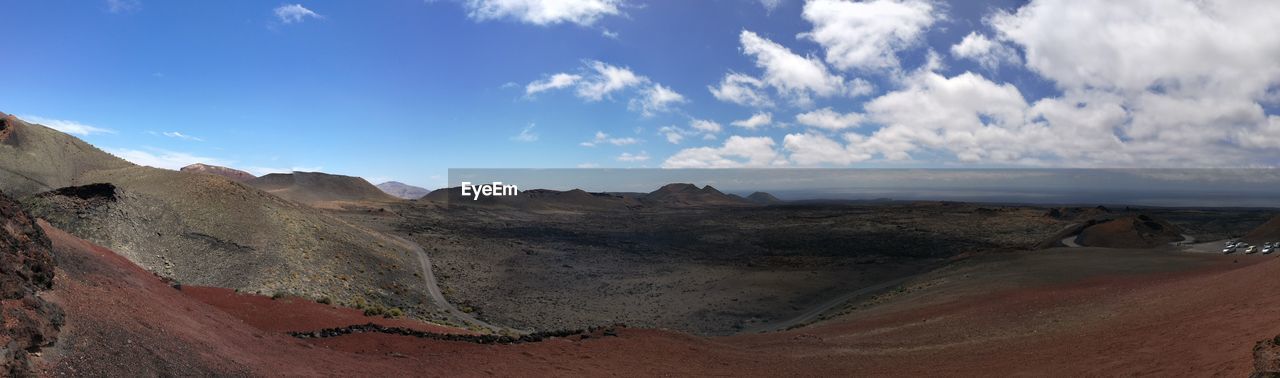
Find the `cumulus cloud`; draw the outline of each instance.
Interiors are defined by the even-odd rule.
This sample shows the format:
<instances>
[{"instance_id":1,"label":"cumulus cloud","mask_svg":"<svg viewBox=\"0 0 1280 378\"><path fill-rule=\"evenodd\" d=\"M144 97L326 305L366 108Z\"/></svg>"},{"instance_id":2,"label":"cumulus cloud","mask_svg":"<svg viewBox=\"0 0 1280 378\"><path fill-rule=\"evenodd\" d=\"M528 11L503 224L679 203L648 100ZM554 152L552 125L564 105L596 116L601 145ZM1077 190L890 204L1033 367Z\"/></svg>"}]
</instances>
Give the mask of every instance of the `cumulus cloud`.
<instances>
[{"instance_id":1,"label":"cumulus cloud","mask_svg":"<svg viewBox=\"0 0 1280 378\"><path fill-rule=\"evenodd\" d=\"M526 95L530 96L546 91L573 88L576 96L590 102L601 101L621 92L631 93L633 97L628 101L628 109L642 113L645 117L673 110L674 106L688 101L684 96L667 86L654 82L647 77L637 74L629 68L592 60L585 61L580 74L557 73L526 84Z\"/></svg>"},{"instance_id":2,"label":"cumulus cloud","mask_svg":"<svg viewBox=\"0 0 1280 378\"><path fill-rule=\"evenodd\" d=\"M314 18L318 19L324 17L299 4L285 4L274 9L274 13L281 23L287 24L303 22L308 18Z\"/></svg>"},{"instance_id":3,"label":"cumulus cloud","mask_svg":"<svg viewBox=\"0 0 1280 378\"><path fill-rule=\"evenodd\" d=\"M899 69L898 52L916 45L921 39L924 33L937 19L931 2L923 0L876 0L859 2L844 0L810 0L805 5L802 16L813 25L813 29L801 36L822 45L825 50L825 61L842 70L858 69L864 70Z\"/></svg>"},{"instance_id":4,"label":"cumulus cloud","mask_svg":"<svg viewBox=\"0 0 1280 378\"><path fill-rule=\"evenodd\" d=\"M559 89L570 87L581 80L582 76L574 74L564 73L557 73L545 79L531 82L526 86L526 95L533 95L543 91Z\"/></svg>"},{"instance_id":5,"label":"cumulus cloud","mask_svg":"<svg viewBox=\"0 0 1280 378\"><path fill-rule=\"evenodd\" d=\"M71 120L64 120L40 117L38 116L25 115L20 118L31 123L39 124L64 133L82 136L86 136L94 134L103 134L107 133L114 134L113 130L97 127Z\"/></svg>"},{"instance_id":6,"label":"cumulus cloud","mask_svg":"<svg viewBox=\"0 0 1280 378\"><path fill-rule=\"evenodd\" d=\"M784 137L783 148L788 151L790 160L798 166L815 166L827 164L834 165L846 165L871 159L871 155L865 152L857 151L851 151L846 145L819 134L806 133L802 134L789 134ZM858 143L862 139L855 134L851 134L846 137ZM850 146L855 144L850 142Z\"/></svg>"},{"instance_id":7,"label":"cumulus cloud","mask_svg":"<svg viewBox=\"0 0 1280 378\"><path fill-rule=\"evenodd\" d=\"M683 149L665 160L662 166L666 168L727 168L764 167L785 165L786 161L774 148L774 141L768 137L744 137L735 135L727 138L721 147L702 147Z\"/></svg>"},{"instance_id":8,"label":"cumulus cloud","mask_svg":"<svg viewBox=\"0 0 1280 378\"><path fill-rule=\"evenodd\" d=\"M691 128L698 131L713 134L718 133L722 130L722 126L718 123L714 121L708 120L695 119L690 122Z\"/></svg>"},{"instance_id":9,"label":"cumulus cloud","mask_svg":"<svg viewBox=\"0 0 1280 378\"><path fill-rule=\"evenodd\" d=\"M665 86L656 83L641 92L640 96L632 99L629 106L633 111L639 110L646 117L665 112L670 111L672 105L688 102L684 96Z\"/></svg>"},{"instance_id":10,"label":"cumulus cloud","mask_svg":"<svg viewBox=\"0 0 1280 378\"><path fill-rule=\"evenodd\" d=\"M739 120L731 122L732 125L749 129L755 129L772 124L772 114L767 112L759 112L754 114L750 118L743 120Z\"/></svg>"},{"instance_id":11,"label":"cumulus cloud","mask_svg":"<svg viewBox=\"0 0 1280 378\"><path fill-rule=\"evenodd\" d=\"M796 122L802 125L829 130L838 130L855 127L861 124L864 119L864 115L854 112L843 114L835 111L829 107L820 109L796 115Z\"/></svg>"},{"instance_id":12,"label":"cumulus cloud","mask_svg":"<svg viewBox=\"0 0 1280 378\"><path fill-rule=\"evenodd\" d=\"M481 21L500 19L511 19L529 24L542 26L567 23L589 26L594 24L605 16L615 16L621 14L622 0L465 0L463 4L468 11L468 15L474 20Z\"/></svg>"},{"instance_id":13,"label":"cumulus cloud","mask_svg":"<svg viewBox=\"0 0 1280 378\"><path fill-rule=\"evenodd\" d=\"M740 42L745 54L753 57L757 66L763 70L762 81L799 104L808 104L813 96L828 97L844 94L846 90L843 78L830 72L824 63L816 58L797 55L782 45L762 37L753 32L744 30L740 34Z\"/></svg>"},{"instance_id":14,"label":"cumulus cloud","mask_svg":"<svg viewBox=\"0 0 1280 378\"><path fill-rule=\"evenodd\" d=\"M670 144L680 144L686 136L690 134L690 131L674 126L663 126L657 132L664 137Z\"/></svg>"},{"instance_id":15,"label":"cumulus cloud","mask_svg":"<svg viewBox=\"0 0 1280 378\"><path fill-rule=\"evenodd\" d=\"M188 153L171 151L167 150L150 148L144 150L123 148L107 148L106 151L116 156L138 165L167 169L176 170L188 165L198 163L202 163L216 165L230 165L228 162L221 159L199 156Z\"/></svg>"},{"instance_id":16,"label":"cumulus cloud","mask_svg":"<svg viewBox=\"0 0 1280 378\"><path fill-rule=\"evenodd\" d=\"M612 138L607 134L598 130L593 139L591 140L580 143L581 146L588 147L594 147L601 144L611 144L617 146L633 145L641 142L641 140L632 137Z\"/></svg>"},{"instance_id":17,"label":"cumulus cloud","mask_svg":"<svg viewBox=\"0 0 1280 378\"><path fill-rule=\"evenodd\" d=\"M649 153L642 151L640 153L636 154L625 152L619 155L617 158L618 161L627 162L643 162L650 159Z\"/></svg>"},{"instance_id":18,"label":"cumulus cloud","mask_svg":"<svg viewBox=\"0 0 1280 378\"><path fill-rule=\"evenodd\" d=\"M1002 64L1019 65L1021 61L1016 51L1010 47L976 32L971 32L958 43L950 48L952 55L958 58L973 60L988 70L994 70Z\"/></svg>"},{"instance_id":19,"label":"cumulus cloud","mask_svg":"<svg viewBox=\"0 0 1280 378\"><path fill-rule=\"evenodd\" d=\"M708 90L719 100L744 106L761 108L773 106L773 102L765 91L765 83L759 79L751 76L734 72L728 72L718 86L708 86Z\"/></svg>"},{"instance_id":20,"label":"cumulus cloud","mask_svg":"<svg viewBox=\"0 0 1280 378\"><path fill-rule=\"evenodd\" d=\"M614 92L645 83L648 79L635 73L628 68L615 66L598 61L591 61L587 64L593 74L581 82L577 89L578 96L591 101L599 101Z\"/></svg>"}]
</instances>

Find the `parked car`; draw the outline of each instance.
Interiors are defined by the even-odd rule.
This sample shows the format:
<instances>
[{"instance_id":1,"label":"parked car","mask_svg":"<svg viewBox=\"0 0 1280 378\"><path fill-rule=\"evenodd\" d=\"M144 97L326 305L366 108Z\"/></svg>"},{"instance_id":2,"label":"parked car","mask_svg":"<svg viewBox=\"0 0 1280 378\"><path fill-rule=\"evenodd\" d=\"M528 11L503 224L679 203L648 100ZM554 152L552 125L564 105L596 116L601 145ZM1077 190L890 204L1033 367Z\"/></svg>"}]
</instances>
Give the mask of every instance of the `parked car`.
<instances>
[{"instance_id":1,"label":"parked car","mask_svg":"<svg viewBox=\"0 0 1280 378\"><path fill-rule=\"evenodd\" d=\"M1258 250L1257 246L1249 246L1248 249L1246 249L1245 253L1247 254L1251 254L1257 252Z\"/></svg>"},{"instance_id":2,"label":"parked car","mask_svg":"<svg viewBox=\"0 0 1280 378\"><path fill-rule=\"evenodd\" d=\"M1224 254L1228 254L1233 253L1237 250L1233 247L1229 247L1231 246L1228 247L1223 249L1222 252Z\"/></svg>"}]
</instances>

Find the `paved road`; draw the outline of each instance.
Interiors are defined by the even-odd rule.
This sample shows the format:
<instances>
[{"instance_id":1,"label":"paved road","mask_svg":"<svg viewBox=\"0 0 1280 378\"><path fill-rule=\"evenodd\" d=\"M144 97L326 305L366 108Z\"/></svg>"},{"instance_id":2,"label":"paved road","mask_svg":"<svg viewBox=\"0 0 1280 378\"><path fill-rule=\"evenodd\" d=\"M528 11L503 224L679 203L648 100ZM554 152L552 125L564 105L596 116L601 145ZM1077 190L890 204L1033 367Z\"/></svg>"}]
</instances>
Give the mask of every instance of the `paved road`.
<instances>
[{"instance_id":1,"label":"paved road","mask_svg":"<svg viewBox=\"0 0 1280 378\"><path fill-rule=\"evenodd\" d=\"M419 260L423 278L427 286L429 295L432 301L442 306L456 319L475 325L486 328L494 332L505 330L513 331L517 333L528 333L528 332L507 327L503 327L488 323L460 310L446 299L439 287L438 282L433 272L431 263L424 249L417 243L395 235L387 235L410 248L414 250L417 255Z\"/></svg>"},{"instance_id":2,"label":"paved road","mask_svg":"<svg viewBox=\"0 0 1280 378\"><path fill-rule=\"evenodd\" d=\"M869 294L887 289L901 284L914 276L908 276L880 283L851 292L845 294L827 301L799 315L792 318L760 325L744 331L744 333L753 333L770 332L788 329L794 326L808 323L816 319L824 313L836 307L846 303L858 296Z\"/></svg>"}]
</instances>

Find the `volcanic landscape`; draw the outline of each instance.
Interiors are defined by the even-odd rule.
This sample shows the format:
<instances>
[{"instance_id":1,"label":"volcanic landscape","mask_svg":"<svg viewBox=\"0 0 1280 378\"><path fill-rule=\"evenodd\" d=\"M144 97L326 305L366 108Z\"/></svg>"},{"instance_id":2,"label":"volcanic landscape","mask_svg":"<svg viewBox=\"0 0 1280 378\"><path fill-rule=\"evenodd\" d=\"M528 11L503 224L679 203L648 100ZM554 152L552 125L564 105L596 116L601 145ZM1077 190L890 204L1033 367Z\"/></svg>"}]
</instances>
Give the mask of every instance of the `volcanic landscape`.
<instances>
[{"instance_id":1,"label":"volcanic landscape","mask_svg":"<svg viewBox=\"0 0 1280 378\"><path fill-rule=\"evenodd\" d=\"M1275 253L1222 253L1223 240L1238 239L1257 245L1280 240L1280 217L1270 208L1171 208L1080 204L1061 206L919 201L782 201L765 192L743 196L692 183L672 183L645 193L525 190L519 196L470 201L453 188L430 190L314 171L255 176L234 168L200 165L177 171L137 166L52 129L5 114L0 120L0 279L4 321L2 366L5 375L181 376L196 375L596 376L603 375L861 376L904 375L1240 375L1280 373L1280 264Z\"/></svg>"}]
</instances>

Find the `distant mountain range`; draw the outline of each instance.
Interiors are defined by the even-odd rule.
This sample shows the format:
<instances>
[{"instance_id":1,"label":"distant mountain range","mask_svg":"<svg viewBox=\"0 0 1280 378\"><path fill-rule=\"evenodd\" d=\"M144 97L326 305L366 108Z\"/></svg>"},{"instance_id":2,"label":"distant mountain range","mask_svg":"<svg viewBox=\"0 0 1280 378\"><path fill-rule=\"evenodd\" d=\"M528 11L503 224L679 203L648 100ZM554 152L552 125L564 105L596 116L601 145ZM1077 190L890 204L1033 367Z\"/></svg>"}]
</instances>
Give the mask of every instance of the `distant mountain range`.
<instances>
[{"instance_id":1,"label":"distant mountain range","mask_svg":"<svg viewBox=\"0 0 1280 378\"><path fill-rule=\"evenodd\" d=\"M460 187L454 187L435 190L424 196L421 200L445 204L449 203L467 206L498 206L532 210L595 210L626 209L646 207L681 208L690 208L720 206L754 206L782 202L768 193L760 192L754 193L752 198L747 198L737 195L724 193L709 185L701 188L693 184L685 183L672 183L648 193L618 193L614 192L596 193L587 192L580 189L562 191L542 189L526 190L513 197L482 197L477 200L469 197L462 196Z\"/></svg>"},{"instance_id":2,"label":"distant mountain range","mask_svg":"<svg viewBox=\"0 0 1280 378\"><path fill-rule=\"evenodd\" d=\"M382 191L393 196L404 199L418 199L430 193L430 190L423 188L402 183L395 181L390 181L375 185Z\"/></svg>"}]
</instances>

